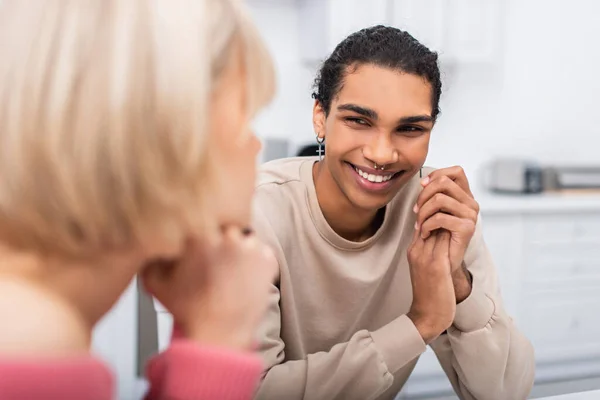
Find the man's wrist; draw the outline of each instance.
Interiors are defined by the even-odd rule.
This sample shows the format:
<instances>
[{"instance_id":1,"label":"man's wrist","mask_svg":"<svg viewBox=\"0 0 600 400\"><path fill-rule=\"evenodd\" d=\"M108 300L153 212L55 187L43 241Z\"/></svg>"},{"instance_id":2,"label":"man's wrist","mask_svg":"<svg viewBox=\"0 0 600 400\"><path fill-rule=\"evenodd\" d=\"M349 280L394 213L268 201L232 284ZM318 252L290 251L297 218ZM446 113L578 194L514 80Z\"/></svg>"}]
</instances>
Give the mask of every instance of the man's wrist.
<instances>
[{"instance_id":1,"label":"man's wrist","mask_svg":"<svg viewBox=\"0 0 600 400\"><path fill-rule=\"evenodd\" d=\"M426 319L417 317L410 312L406 315L412 321L423 340L426 344L428 344L438 337L441 334L436 329L434 324L427 321Z\"/></svg>"}]
</instances>

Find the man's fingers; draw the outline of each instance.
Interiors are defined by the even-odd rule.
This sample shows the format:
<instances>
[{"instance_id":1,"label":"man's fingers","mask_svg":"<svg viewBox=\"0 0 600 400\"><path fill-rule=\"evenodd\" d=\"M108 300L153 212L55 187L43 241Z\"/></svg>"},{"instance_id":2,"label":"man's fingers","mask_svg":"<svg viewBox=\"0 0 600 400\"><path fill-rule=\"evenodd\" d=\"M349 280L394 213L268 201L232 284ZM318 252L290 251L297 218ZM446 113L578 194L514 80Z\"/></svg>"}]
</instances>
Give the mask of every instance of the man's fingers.
<instances>
[{"instance_id":1,"label":"man's fingers","mask_svg":"<svg viewBox=\"0 0 600 400\"><path fill-rule=\"evenodd\" d=\"M467 219L463 219L447 214L441 213L437 213L425 221L421 227L421 235L425 240L430 236L433 231L440 229L444 229L453 234L459 234L462 236L470 238L474 232L475 228L475 222Z\"/></svg>"},{"instance_id":2,"label":"man's fingers","mask_svg":"<svg viewBox=\"0 0 600 400\"><path fill-rule=\"evenodd\" d=\"M434 233L427 238L423 238L424 242L424 247L423 252L428 255L432 255L433 254L437 238L435 237L436 233ZM423 237L422 234L421 237Z\"/></svg>"},{"instance_id":3,"label":"man's fingers","mask_svg":"<svg viewBox=\"0 0 600 400\"><path fill-rule=\"evenodd\" d=\"M423 188L417 199L416 206L416 210L417 212L423 207L425 203L431 200L436 194L441 193L453 198L459 202L464 204L478 212L479 212L479 205L469 193L465 191L455 182L446 176L442 176L439 178L432 181Z\"/></svg>"},{"instance_id":4,"label":"man's fingers","mask_svg":"<svg viewBox=\"0 0 600 400\"><path fill-rule=\"evenodd\" d=\"M449 252L451 233L445 230L440 230L435 233L436 238L436 242L434 250L434 256L439 259L448 258L449 256Z\"/></svg>"},{"instance_id":5,"label":"man's fingers","mask_svg":"<svg viewBox=\"0 0 600 400\"><path fill-rule=\"evenodd\" d=\"M437 193L420 208L417 217L417 223L419 227L428 219L437 213L446 213L462 219L469 219L476 221L478 216L476 211L453 198L443 193Z\"/></svg>"},{"instance_id":6,"label":"man's fingers","mask_svg":"<svg viewBox=\"0 0 600 400\"><path fill-rule=\"evenodd\" d=\"M422 250L423 250L424 242L420 234L420 229L419 229L415 226L414 232L413 233L413 237L410 245L408 251L409 254L421 254Z\"/></svg>"},{"instance_id":7,"label":"man's fingers","mask_svg":"<svg viewBox=\"0 0 600 400\"><path fill-rule=\"evenodd\" d=\"M455 166L451 167L435 170L428 175L429 181L432 182L438 179L443 176L446 176L452 180L467 193L472 197L473 197L467 177L463 168L459 166Z\"/></svg>"}]
</instances>

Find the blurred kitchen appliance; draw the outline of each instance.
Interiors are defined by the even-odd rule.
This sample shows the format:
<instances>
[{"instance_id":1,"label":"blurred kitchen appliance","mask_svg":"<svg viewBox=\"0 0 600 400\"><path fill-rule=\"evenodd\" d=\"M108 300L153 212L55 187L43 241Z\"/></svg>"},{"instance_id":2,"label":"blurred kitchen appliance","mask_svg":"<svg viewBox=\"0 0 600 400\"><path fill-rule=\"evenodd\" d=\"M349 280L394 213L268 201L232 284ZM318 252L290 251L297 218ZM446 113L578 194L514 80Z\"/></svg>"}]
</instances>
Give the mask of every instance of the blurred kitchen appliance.
<instances>
[{"instance_id":1,"label":"blurred kitchen appliance","mask_svg":"<svg viewBox=\"0 0 600 400\"><path fill-rule=\"evenodd\" d=\"M600 190L600 166L542 166L531 160L522 159L500 158L492 161L484 167L483 182L484 187L492 192L524 194L552 191L583 190Z\"/></svg>"},{"instance_id":2,"label":"blurred kitchen appliance","mask_svg":"<svg viewBox=\"0 0 600 400\"><path fill-rule=\"evenodd\" d=\"M544 168L543 175L543 184L544 190L550 191L565 190L600 190L600 166L578 167L550 167Z\"/></svg>"},{"instance_id":3,"label":"blurred kitchen appliance","mask_svg":"<svg viewBox=\"0 0 600 400\"><path fill-rule=\"evenodd\" d=\"M517 159L496 159L487 165L484 169L484 185L489 191L504 193L520 193L524 194L533 193L539 193L543 191L543 169L536 163L529 160Z\"/></svg>"}]
</instances>

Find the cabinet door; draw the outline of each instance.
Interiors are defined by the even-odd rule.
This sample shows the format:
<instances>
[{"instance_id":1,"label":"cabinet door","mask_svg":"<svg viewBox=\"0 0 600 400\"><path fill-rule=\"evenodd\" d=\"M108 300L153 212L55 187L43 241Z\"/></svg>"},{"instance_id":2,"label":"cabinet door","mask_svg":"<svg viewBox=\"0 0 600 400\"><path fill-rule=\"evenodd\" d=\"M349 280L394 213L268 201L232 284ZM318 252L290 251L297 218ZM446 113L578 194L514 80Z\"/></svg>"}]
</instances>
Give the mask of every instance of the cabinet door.
<instances>
[{"instance_id":1,"label":"cabinet door","mask_svg":"<svg viewBox=\"0 0 600 400\"><path fill-rule=\"evenodd\" d=\"M500 214L495 214L487 215L484 213L481 219L484 240L492 257L498 277L499 289L503 299L505 307L509 314L517 321L519 321L521 308L520 297L522 286L524 220L522 216L517 214L508 215Z\"/></svg>"},{"instance_id":2,"label":"cabinet door","mask_svg":"<svg viewBox=\"0 0 600 400\"><path fill-rule=\"evenodd\" d=\"M489 63L497 60L504 18L502 0L392 0L392 24L410 33L417 39L431 49L440 53L442 59L460 63Z\"/></svg>"},{"instance_id":3,"label":"cabinet door","mask_svg":"<svg viewBox=\"0 0 600 400\"><path fill-rule=\"evenodd\" d=\"M449 4L447 19L447 45L445 49L450 57L459 63L494 63L500 55L500 39L503 31L504 13L504 6L501 0L452 0Z\"/></svg>"},{"instance_id":4,"label":"cabinet door","mask_svg":"<svg viewBox=\"0 0 600 400\"><path fill-rule=\"evenodd\" d=\"M521 328L532 342L536 351L536 360L537 364L552 363L560 363L577 360L597 359L600 355L600 321L597 316L600 315L600 297L597 289L588 288L569 293L549 291L545 293L538 293L526 296L526 317Z\"/></svg>"},{"instance_id":5,"label":"cabinet door","mask_svg":"<svg viewBox=\"0 0 600 400\"><path fill-rule=\"evenodd\" d=\"M310 65L321 62L328 57L338 43L350 34L366 27L381 24L390 24L387 0L298 0L298 11L300 26L300 50L303 61Z\"/></svg>"},{"instance_id":6,"label":"cabinet door","mask_svg":"<svg viewBox=\"0 0 600 400\"><path fill-rule=\"evenodd\" d=\"M371 0L367 1L361 0L329 0L330 30L331 50L347 36L361 29L372 26L382 24L389 24L387 12L388 4L387 0Z\"/></svg>"},{"instance_id":7,"label":"cabinet door","mask_svg":"<svg viewBox=\"0 0 600 400\"><path fill-rule=\"evenodd\" d=\"M600 304L600 213L566 212L558 214L540 214L527 216L523 273L524 289L523 293L526 317L522 325L524 331L532 341L536 350L536 361L541 365L597 359L600 353Z\"/></svg>"},{"instance_id":8,"label":"cabinet door","mask_svg":"<svg viewBox=\"0 0 600 400\"><path fill-rule=\"evenodd\" d=\"M391 2L392 24L397 27L408 32L419 41L434 51L443 52L445 43L445 27L447 20L446 16L447 12L448 2L444 0L396 0Z\"/></svg>"}]
</instances>

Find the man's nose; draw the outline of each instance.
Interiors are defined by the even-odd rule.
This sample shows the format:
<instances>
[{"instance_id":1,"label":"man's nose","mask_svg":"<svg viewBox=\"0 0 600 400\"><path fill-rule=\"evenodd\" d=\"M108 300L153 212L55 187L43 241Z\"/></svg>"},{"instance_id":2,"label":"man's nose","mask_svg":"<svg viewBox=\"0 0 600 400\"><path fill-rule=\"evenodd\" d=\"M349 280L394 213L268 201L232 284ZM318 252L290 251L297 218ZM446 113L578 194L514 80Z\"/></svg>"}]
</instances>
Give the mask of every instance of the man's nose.
<instances>
[{"instance_id":1,"label":"man's nose","mask_svg":"<svg viewBox=\"0 0 600 400\"><path fill-rule=\"evenodd\" d=\"M367 159L381 166L397 162L397 152L390 139L389 135L380 134L374 137L372 141L366 145L362 153Z\"/></svg>"}]
</instances>

